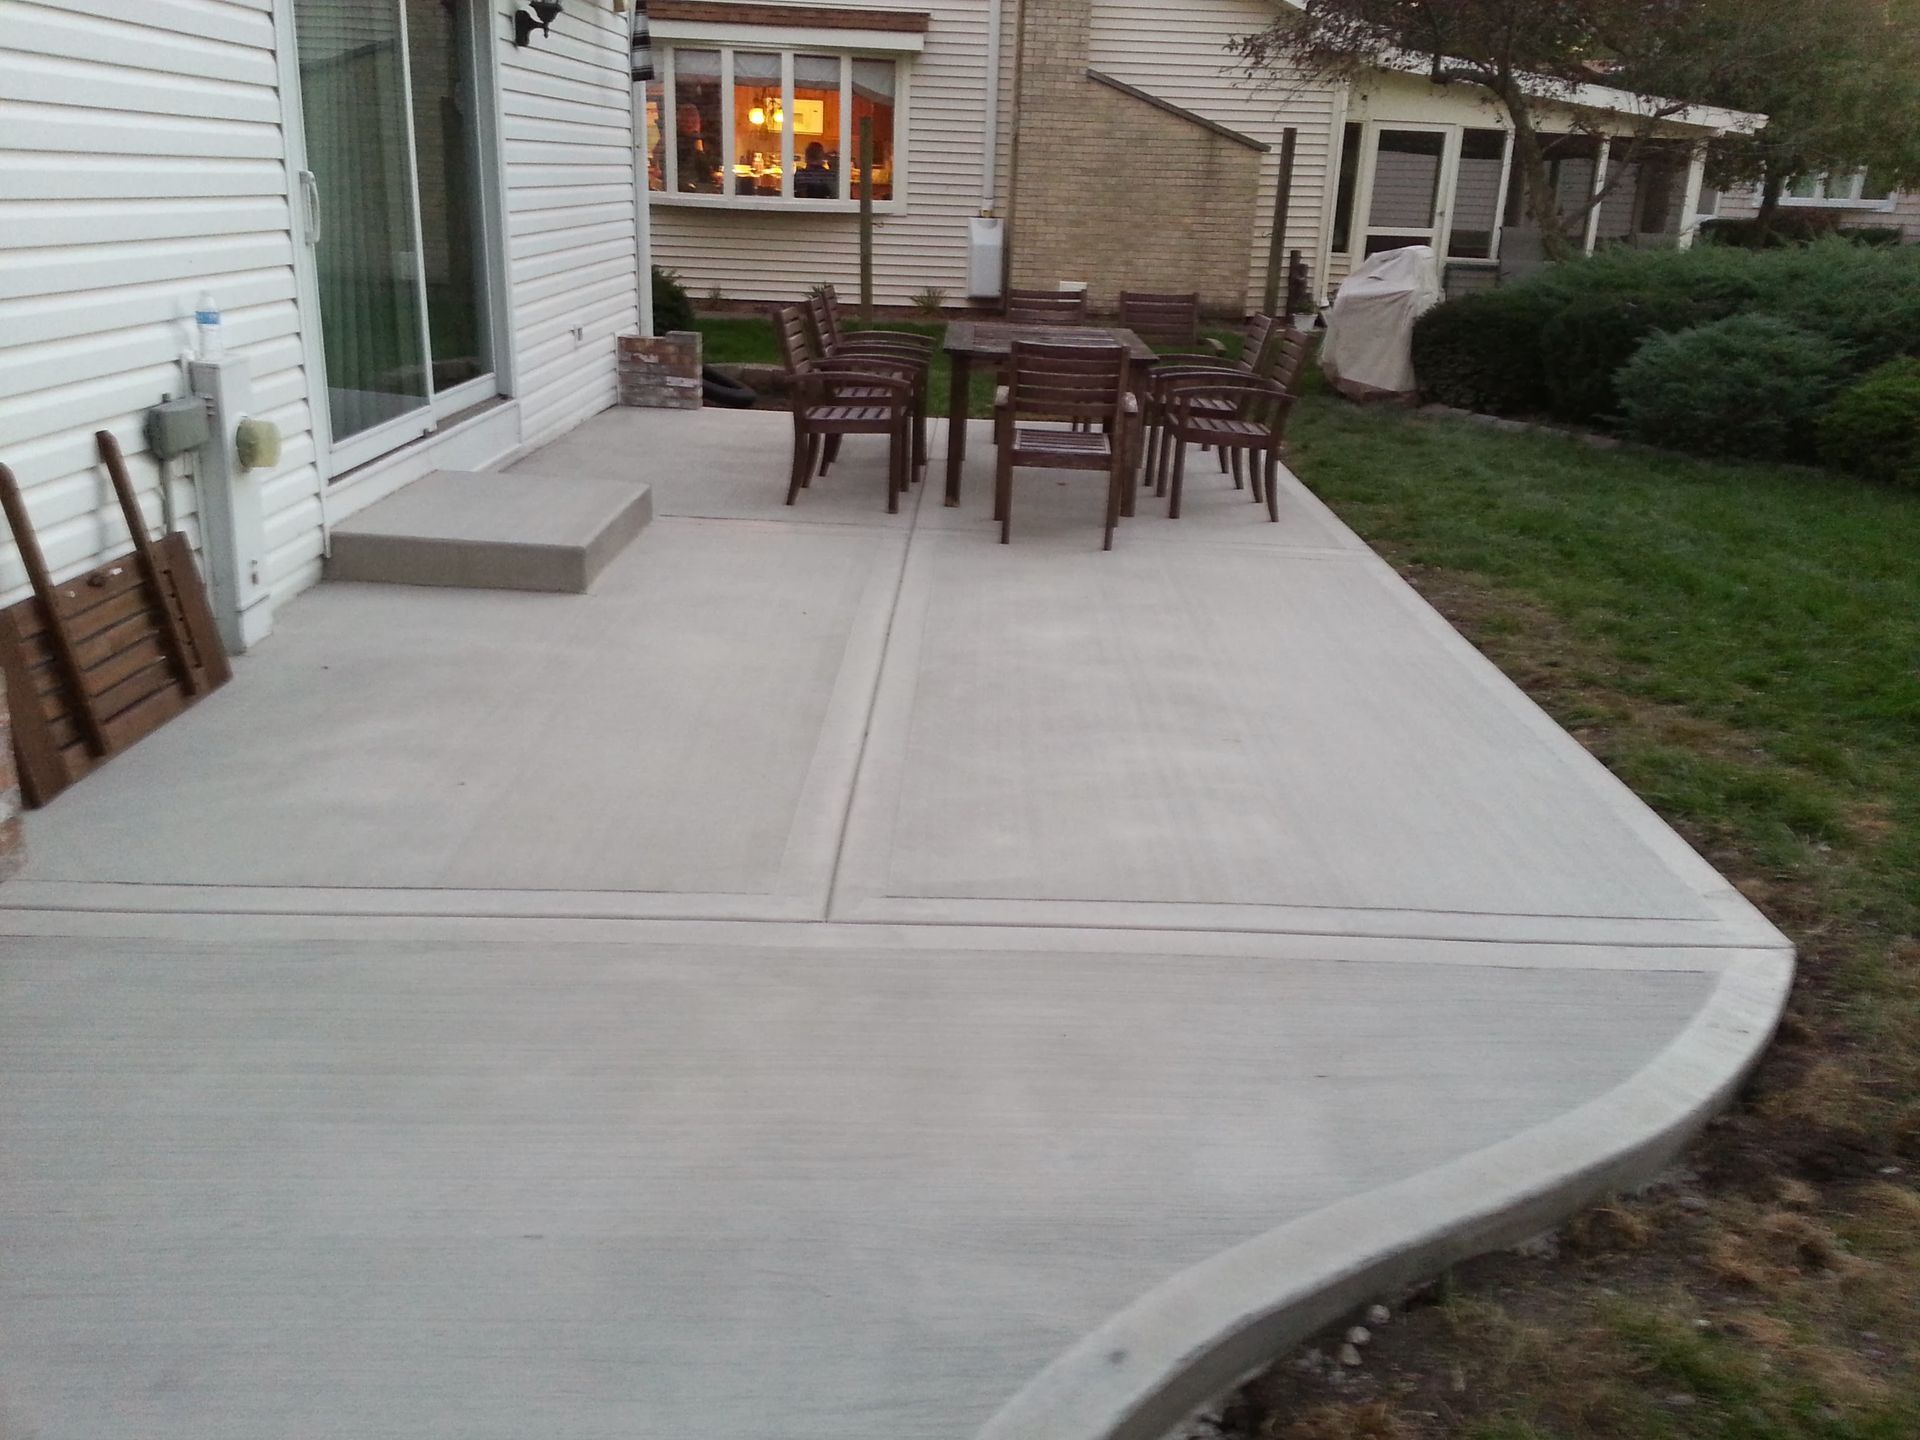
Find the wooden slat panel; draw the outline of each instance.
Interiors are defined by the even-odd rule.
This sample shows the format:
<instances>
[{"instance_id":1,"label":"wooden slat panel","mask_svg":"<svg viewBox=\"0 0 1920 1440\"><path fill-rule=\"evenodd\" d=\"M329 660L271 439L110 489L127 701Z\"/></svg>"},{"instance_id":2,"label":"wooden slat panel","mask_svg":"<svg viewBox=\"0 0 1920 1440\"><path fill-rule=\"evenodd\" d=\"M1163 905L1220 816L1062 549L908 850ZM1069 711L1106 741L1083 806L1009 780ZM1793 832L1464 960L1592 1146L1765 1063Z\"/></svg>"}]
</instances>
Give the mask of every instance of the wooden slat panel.
<instances>
[{"instance_id":1,"label":"wooden slat panel","mask_svg":"<svg viewBox=\"0 0 1920 1440\"><path fill-rule=\"evenodd\" d=\"M113 753L127 748L185 709L190 702L178 689L170 685L153 693L108 721L105 728Z\"/></svg>"},{"instance_id":2,"label":"wooden slat panel","mask_svg":"<svg viewBox=\"0 0 1920 1440\"><path fill-rule=\"evenodd\" d=\"M177 680L170 666L161 661L139 669L128 677L92 694L95 710L109 726L111 721L158 691L177 689Z\"/></svg>"},{"instance_id":3,"label":"wooden slat panel","mask_svg":"<svg viewBox=\"0 0 1920 1440\"><path fill-rule=\"evenodd\" d=\"M86 681L91 692L97 697L104 697L111 688L140 671L154 665L167 666L170 662L157 634L149 627L133 644L86 671Z\"/></svg>"}]
</instances>

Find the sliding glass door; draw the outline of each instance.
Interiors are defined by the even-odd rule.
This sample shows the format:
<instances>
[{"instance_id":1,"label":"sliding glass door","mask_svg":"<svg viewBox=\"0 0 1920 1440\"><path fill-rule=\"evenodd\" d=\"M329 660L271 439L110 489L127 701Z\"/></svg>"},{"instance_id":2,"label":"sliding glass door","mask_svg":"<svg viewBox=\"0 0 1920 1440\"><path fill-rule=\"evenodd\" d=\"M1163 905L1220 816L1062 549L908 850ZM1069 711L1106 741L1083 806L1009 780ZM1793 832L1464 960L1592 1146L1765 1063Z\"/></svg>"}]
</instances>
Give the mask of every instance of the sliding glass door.
<instances>
[{"instance_id":1,"label":"sliding glass door","mask_svg":"<svg viewBox=\"0 0 1920 1440\"><path fill-rule=\"evenodd\" d=\"M451 403L471 403L492 393L492 338L489 332L480 175L476 0L293 0L305 152L306 243L311 247L331 435L330 468L335 475L432 430Z\"/></svg>"}]
</instances>

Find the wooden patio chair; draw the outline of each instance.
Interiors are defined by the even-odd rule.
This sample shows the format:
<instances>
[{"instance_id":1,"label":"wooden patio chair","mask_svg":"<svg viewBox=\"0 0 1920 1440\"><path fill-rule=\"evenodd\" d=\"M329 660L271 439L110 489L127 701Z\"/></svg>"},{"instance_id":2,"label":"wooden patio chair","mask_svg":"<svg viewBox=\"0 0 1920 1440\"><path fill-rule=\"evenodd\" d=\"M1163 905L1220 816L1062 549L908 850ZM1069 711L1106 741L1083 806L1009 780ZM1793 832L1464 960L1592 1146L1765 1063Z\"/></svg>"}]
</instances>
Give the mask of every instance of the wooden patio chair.
<instances>
[{"instance_id":1,"label":"wooden patio chair","mask_svg":"<svg viewBox=\"0 0 1920 1440\"><path fill-rule=\"evenodd\" d=\"M829 356L820 349L806 311L800 306L775 307L771 317L784 367L790 379L829 359L847 363L834 369L862 371L891 379L905 378L914 384L913 446L914 460L909 477L918 478L925 461L925 386L914 362L904 356L874 351ZM814 449L804 485L815 475L824 476L840 455L842 435L830 432ZM871 395L863 398L850 390L844 398L886 401L892 388L876 384Z\"/></svg>"},{"instance_id":2,"label":"wooden patio chair","mask_svg":"<svg viewBox=\"0 0 1920 1440\"><path fill-rule=\"evenodd\" d=\"M1085 325L1088 318L1088 292L1035 289L1017 289L1009 288L1005 309L1007 322L1014 324L1056 325L1068 327Z\"/></svg>"},{"instance_id":3,"label":"wooden patio chair","mask_svg":"<svg viewBox=\"0 0 1920 1440\"><path fill-rule=\"evenodd\" d=\"M1075 344L1017 339L1011 347L1007 385L1001 389L995 403L996 468L994 516L1001 524L1001 544L1010 543L1013 470L1033 468L1105 471L1109 479L1103 549L1110 550L1121 510L1138 405L1128 386L1129 360L1126 348L1112 344ZM1023 419L1099 423L1101 430L1064 430L1020 423Z\"/></svg>"},{"instance_id":4,"label":"wooden patio chair","mask_svg":"<svg viewBox=\"0 0 1920 1440\"><path fill-rule=\"evenodd\" d=\"M826 358L874 355L914 368L916 411L914 465L915 479L922 478L927 464L926 429L930 375L936 349L934 338L910 332L885 330L848 330L844 324L844 313L834 285L825 284L810 292L805 309L811 325L817 354Z\"/></svg>"},{"instance_id":5,"label":"wooden patio chair","mask_svg":"<svg viewBox=\"0 0 1920 1440\"><path fill-rule=\"evenodd\" d=\"M1168 395L1175 386L1212 377L1228 380L1247 377L1266 378L1277 357L1275 342L1281 332L1275 321L1265 314L1255 314L1245 323L1240 353L1233 358L1187 360L1157 367L1148 376L1144 399L1145 463L1142 468L1142 486L1155 486L1160 497L1167 494L1164 433ZM1231 408L1227 401L1216 401L1210 406L1228 414Z\"/></svg>"},{"instance_id":6,"label":"wooden patio chair","mask_svg":"<svg viewBox=\"0 0 1920 1440\"><path fill-rule=\"evenodd\" d=\"M910 366L878 355L827 357L814 353L805 318L799 307L783 307L773 317L789 377L794 433L787 502L791 506L816 474L823 475L846 435L884 435L888 438L887 503L889 513L898 513L899 495L909 487L913 476L917 417L915 377Z\"/></svg>"},{"instance_id":7,"label":"wooden patio chair","mask_svg":"<svg viewBox=\"0 0 1920 1440\"><path fill-rule=\"evenodd\" d=\"M1271 521L1278 523L1277 474L1285 440L1285 426L1295 398L1274 380L1245 376L1232 380L1200 378L1174 389L1167 399L1166 438L1174 453L1169 518L1179 519L1188 445L1207 445L1236 456L1235 473L1238 485L1238 455L1248 456L1254 501L1265 500ZM1225 401L1226 414L1218 407Z\"/></svg>"},{"instance_id":8,"label":"wooden patio chair","mask_svg":"<svg viewBox=\"0 0 1920 1440\"><path fill-rule=\"evenodd\" d=\"M1119 323L1124 328L1131 330L1155 350L1163 362L1183 357L1222 358L1225 349L1216 341L1202 338L1200 332L1200 301L1197 291L1181 294L1123 291L1120 297Z\"/></svg>"}]
</instances>

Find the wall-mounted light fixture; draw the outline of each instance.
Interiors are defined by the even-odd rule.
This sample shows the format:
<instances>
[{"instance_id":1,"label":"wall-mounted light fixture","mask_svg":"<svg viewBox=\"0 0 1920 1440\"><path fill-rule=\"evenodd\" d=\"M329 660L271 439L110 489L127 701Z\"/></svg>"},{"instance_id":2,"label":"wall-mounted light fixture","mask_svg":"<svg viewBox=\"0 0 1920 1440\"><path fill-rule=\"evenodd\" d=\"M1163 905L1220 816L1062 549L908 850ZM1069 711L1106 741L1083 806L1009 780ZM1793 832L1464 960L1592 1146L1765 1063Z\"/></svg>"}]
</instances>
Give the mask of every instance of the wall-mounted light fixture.
<instances>
[{"instance_id":1,"label":"wall-mounted light fixture","mask_svg":"<svg viewBox=\"0 0 1920 1440\"><path fill-rule=\"evenodd\" d=\"M514 14L515 46L523 47L530 43L533 32L537 29L542 35L550 36L551 23L561 12L562 7L561 0L533 0L517 9Z\"/></svg>"}]
</instances>

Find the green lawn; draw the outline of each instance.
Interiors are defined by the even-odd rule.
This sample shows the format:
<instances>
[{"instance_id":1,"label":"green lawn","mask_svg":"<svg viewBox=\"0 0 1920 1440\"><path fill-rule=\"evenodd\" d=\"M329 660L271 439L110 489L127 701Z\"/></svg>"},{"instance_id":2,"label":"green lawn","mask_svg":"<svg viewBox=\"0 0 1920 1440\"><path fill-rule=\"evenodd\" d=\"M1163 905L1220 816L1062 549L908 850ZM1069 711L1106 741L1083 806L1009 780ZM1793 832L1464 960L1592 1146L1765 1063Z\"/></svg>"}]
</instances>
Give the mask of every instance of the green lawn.
<instances>
[{"instance_id":1,"label":"green lawn","mask_svg":"<svg viewBox=\"0 0 1920 1440\"><path fill-rule=\"evenodd\" d=\"M760 316L722 315L698 317L696 327L703 336L704 361L709 364L777 364L781 360L770 320ZM932 415L945 416L949 408L950 367L945 354L937 354L931 374L929 402ZM970 414L978 419L990 416L995 381L990 374L975 372L970 382ZM945 323L885 321L871 328L907 331L936 338L944 334ZM1232 351L1237 352L1239 335L1237 331L1208 331Z\"/></svg>"},{"instance_id":2,"label":"green lawn","mask_svg":"<svg viewBox=\"0 0 1920 1440\"><path fill-rule=\"evenodd\" d=\"M1572 1226L1559 1262L1502 1261L1463 1276L1446 1301L1411 1313L1381 1337L1377 1362L1400 1369L1404 1393L1321 1394L1287 1366L1235 1435L1502 1440L1878 1440L1920 1435L1920 638L1920 497L1800 468L1709 463L1635 450L1602 451L1558 437L1507 434L1458 420L1369 410L1313 394L1295 416L1293 468L1548 710L1702 850L1797 942L1802 967L1788 1022L1746 1099L1689 1154L1693 1188L1623 1201Z\"/></svg>"}]
</instances>

